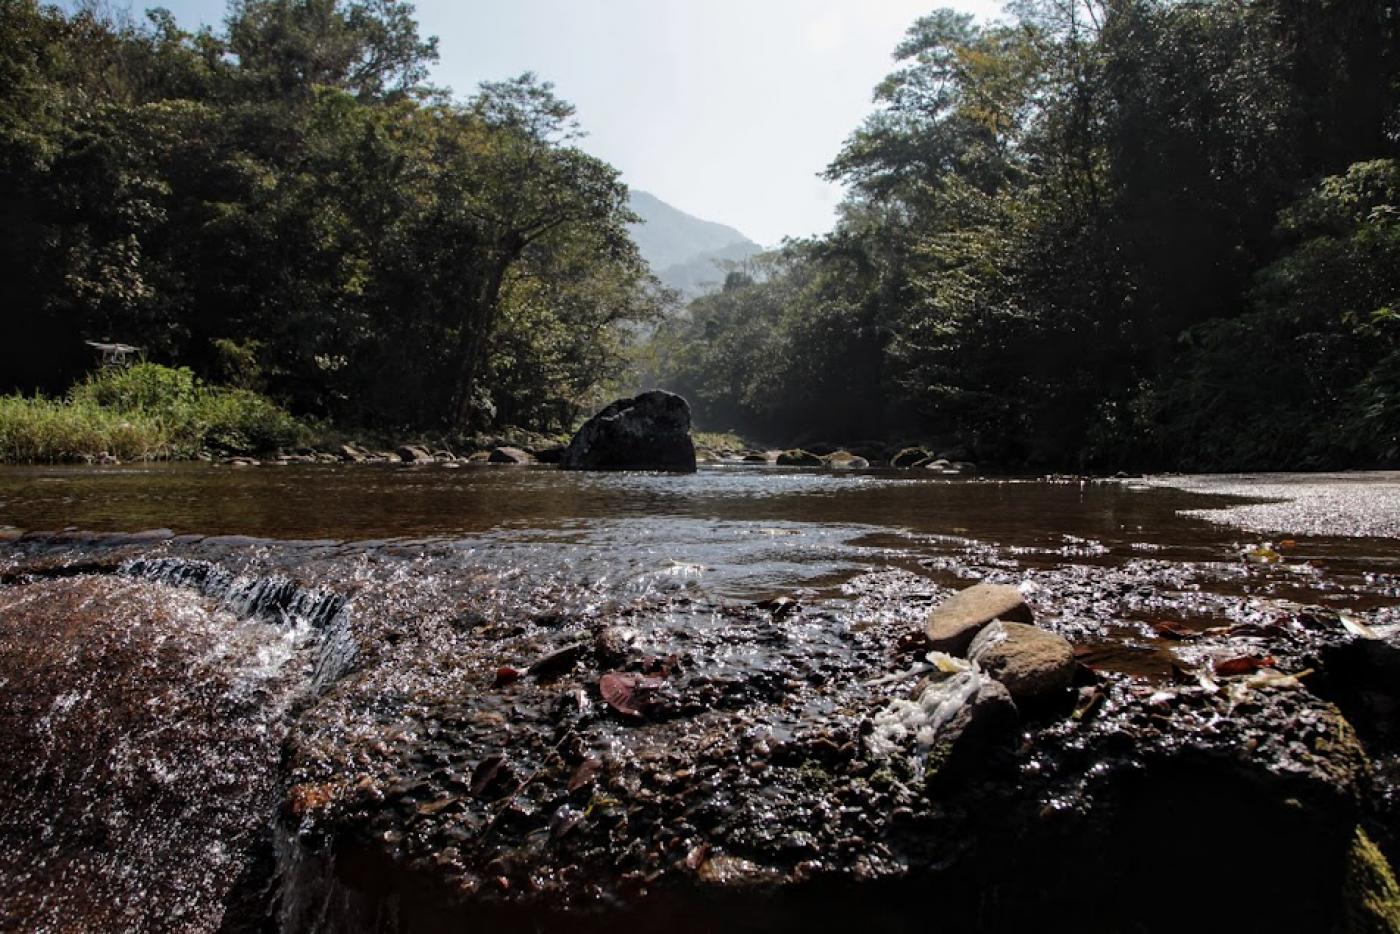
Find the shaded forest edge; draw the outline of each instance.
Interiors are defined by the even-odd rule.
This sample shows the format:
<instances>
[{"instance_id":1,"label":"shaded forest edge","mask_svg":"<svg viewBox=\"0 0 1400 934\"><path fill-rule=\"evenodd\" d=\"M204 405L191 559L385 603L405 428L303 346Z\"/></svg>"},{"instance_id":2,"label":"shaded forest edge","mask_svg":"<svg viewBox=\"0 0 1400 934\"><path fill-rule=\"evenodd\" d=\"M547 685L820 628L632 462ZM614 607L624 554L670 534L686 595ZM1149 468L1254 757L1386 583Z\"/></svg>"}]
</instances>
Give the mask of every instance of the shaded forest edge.
<instances>
[{"instance_id":1,"label":"shaded forest edge","mask_svg":"<svg viewBox=\"0 0 1400 934\"><path fill-rule=\"evenodd\" d=\"M615 169L582 151L572 108L533 75L486 85L464 100L424 82L437 44L420 36L411 5L390 0L234 0L222 28L187 32L160 10L140 21L0 0L0 256L10 285L0 391L69 396L42 416L70 407L93 360L83 339L136 343L153 360L188 369L197 406L247 410L209 420L224 450L294 444L291 421L390 438L464 438L514 428L556 435L623 390L657 384L688 396L700 428L734 431L784 446L878 438L962 452L983 465L1091 470L1393 467L1400 452L1400 2L1321 0L1019 0L991 25L945 9L917 20L895 52L896 70L875 89L875 108L827 169L849 189L833 233L793 242L730 273L723 289L677 311L628 238L627 192ZM10 396L6 409L30 426L38 404Z\"/></svg>"}]
</instances>

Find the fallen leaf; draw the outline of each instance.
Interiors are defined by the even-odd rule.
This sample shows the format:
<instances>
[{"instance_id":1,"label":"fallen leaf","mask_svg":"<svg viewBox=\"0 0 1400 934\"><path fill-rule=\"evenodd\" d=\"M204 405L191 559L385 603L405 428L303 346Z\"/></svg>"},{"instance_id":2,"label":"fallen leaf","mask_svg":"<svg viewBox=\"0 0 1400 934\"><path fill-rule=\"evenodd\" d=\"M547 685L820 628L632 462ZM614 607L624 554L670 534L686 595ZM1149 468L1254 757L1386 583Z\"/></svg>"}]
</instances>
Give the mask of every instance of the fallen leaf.
<instances>
[{"instance_id":1,"label":"fallen leaf","mask_svg":"<svg viewBox=\"0 0 1400 934\"><path fill-rule=\"evenodd\" d=\"M708 860L711 849L710 843L703 843L696 846L689 851L685 859L685 865L692 870L697 870Z\"/></svg>"},{"instance_id":2,"label":"fallen leaf","mask_svg":"<svg viewBox=\"0 0 1400 934\"><path fill-rule=\"evenodd\" d=\"M1245 559L1253 563L1264 564L1274 564L1282 561L1282 556L1276 551L1266 545L1261 545L1245 553Z\"/></svg>"},{"instance_id":3,"label":"fallen leaf","mask_svg":"<svg viewBox=\"0 0 1400 934\"><path fill-rule=\"evenodd\" d=\"M1150 623L1153 630L1161 637L1174 640L1184 640L1196 638L1199 633L1182 624L1171 621L1164 620Z\"/></svg>"},{"instance_id":4,"label":"fallen leaf","mask_svg":"<svg viewBox=\"0 0 1400 934\"><path fill-rule=\"evenodd\" d=\"M572 668L592 644L591 640L573 643L548 654L540 658L530 665L529 672L539 678L548 678L556 676Z\"/></svg>"},{"instance_id":5,"label":"fallen leaf","mask_svg":"<svg viewBox=\"0 0 1400 934\"><path fill-rule=\"evenodd\" d=\"M496 754L483 759L473 771L470 791L473 796L481 796L501 775L506 759L504 755Z\"/></svg>"},{"instance_id":6,"label":"fallen leaf","mask_svg":"<svg viewBox=\"0 0 1400 934\"><path fill-rule=\"evenodd\" d=\"M1096 687L1084 687L1079 690L1079 695L1071 717L1076 720L1083 720L1091 718L1097 711L1104 700L1104 692Z\"/></svg>"},{"instance_id":7,"label":"fallen leaf","mask_svg":"<svg viewBox=\"0 0 1400 934\"><path fill-rule=\"evenodd\" d=\"M591 757L584 760L576 769L571 777L567 787L569 792L573 792L585 786L593 783L598 770L602 764L602 760Z\"/></svg>"},{"instance_id":8,"label":"fallen leaf","mask_svg":"<svg viewBox=\"0 0 1400 934\"><path fill-rule=\"evenodd\" d=\"M460 799L459 796L449 796L438 800L418 805L416 810L419 815L429 816L438 813L456 802Z\"/></svg>"},{"instance_id":9,"label":"fallen leaf","mask_svg":"<svg viewBox=\"0 0 1400 934\"><path fill-rule=\"evenodd\" d=\"M609 672L600 678L598 684L601 696L614 710L629 716L640 716L652 693L665 685L663 680L635 673Z\"/></svg>"},{"instance_id":10,"label":"fallen leaf","mask_svg":"<svg viewBox=\"0 0 1400 934\"><path fill-rule=\"evenodd\" d=\"M519 679L525 672L511 666L501 666L496 669L494 687L502 687L513 683Z\"/></svg>"},{"instance_id":11,"label":"fallen leaf","mask_svg":"<svg viewBox=\"0 0 1400 934\"><path fill-rule=\"evenodd\" d=\"M1262 668L1270 667L1275 663L1271 656L1261 657L1246 655L1236 657L1215 662L1214 670L1217 675L1230 676L1250 674Z\"/></svg>"}]
</instances>

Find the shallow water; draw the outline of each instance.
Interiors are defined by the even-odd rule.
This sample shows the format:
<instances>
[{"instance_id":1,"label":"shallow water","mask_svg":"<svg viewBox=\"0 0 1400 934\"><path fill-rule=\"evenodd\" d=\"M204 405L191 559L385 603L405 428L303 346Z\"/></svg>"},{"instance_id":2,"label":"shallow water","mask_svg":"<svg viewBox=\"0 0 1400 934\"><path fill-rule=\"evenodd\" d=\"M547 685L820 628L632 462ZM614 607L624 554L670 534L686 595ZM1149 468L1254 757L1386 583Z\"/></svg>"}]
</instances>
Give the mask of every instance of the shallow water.
<instances>
[{"instance_id":1,"label":"shallow water","mask_svg":"<svg viewBox=\"0 0 1400 934\"><path fill-rule=\"evenodd\" d=\"M0 469L0 531L58 530L125 531L165 528L177 534L234 535L268 539L334 541L365 548L430 541L497 561L509 555L527 569L564 568L585 576L687 582L714 595L741 598L811 585L826 592L858 571L888 565L937 571L950 559L986 558L1007 569L1113 565L1138 560L1240 563L1242 553L1265 537L1207 520L1199 510L1249 502L1240 483L1224 496L1133 482L1028 479L960 480L925 478L908 471L845 473L764 468L703 468L695 475L631 473L595 474L511 467L403 468L334 465L233 468L194 464L155 464L117 467L12 467ZM1283 564L1297 568L1323 568L1329 577L1353 578L1400 569L1400 543L1389 538L1297 537Z\"/></svg>"}]
</instances>

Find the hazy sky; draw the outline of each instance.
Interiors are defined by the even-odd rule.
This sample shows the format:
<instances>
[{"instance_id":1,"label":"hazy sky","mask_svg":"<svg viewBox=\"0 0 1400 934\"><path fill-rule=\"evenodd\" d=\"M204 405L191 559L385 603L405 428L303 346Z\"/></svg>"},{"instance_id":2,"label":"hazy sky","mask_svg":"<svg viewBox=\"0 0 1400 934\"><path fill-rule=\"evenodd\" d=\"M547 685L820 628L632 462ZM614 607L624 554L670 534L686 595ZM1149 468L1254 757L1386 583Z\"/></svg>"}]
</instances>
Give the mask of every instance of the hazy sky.
<instances>
[{"instance_id":1,"label":"hazy sky","mask_svg":"<svg viewBox=\"0 0 1400 934\"><path fill-rule=\"evenodd\" d=\"M912 21L937 6L952 6L988 19L1000 12L1001 0L496 0L421 0L416 4L422 33L439 36L441 59L432 79L465 97L481 80L499 80L530 70L555 84L557 93L577 106L587 150L619 167L625 180L694 215L732 225L767 247L786 236L804 236L829 230L840 188L816 178L869 109L872 88L891 68L890 53ZM134 1L133 8L166 5L184 26L222 21L224 0Z\"/></svg>"}]
</instances>

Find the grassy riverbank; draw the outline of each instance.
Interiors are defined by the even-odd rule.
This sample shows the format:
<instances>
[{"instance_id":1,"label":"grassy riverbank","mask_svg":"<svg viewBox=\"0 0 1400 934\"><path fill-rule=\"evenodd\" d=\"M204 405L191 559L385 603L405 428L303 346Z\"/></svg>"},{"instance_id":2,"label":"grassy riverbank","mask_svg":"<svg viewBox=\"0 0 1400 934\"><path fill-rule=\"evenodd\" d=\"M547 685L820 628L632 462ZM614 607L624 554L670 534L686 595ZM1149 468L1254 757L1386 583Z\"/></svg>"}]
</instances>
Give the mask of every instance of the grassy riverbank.
<instances>
[{"instance_id":1,"label":"grassy riverbank","mask_svg":"<svg viewBox=\"0 0 1400 934\"><path fill-rule=\"evenodd\" d=\"M0 397L0 461L17 463L195 458L202 451L230 454L252 453L300 443L310 434L306 426L264 396L248 390L208 385L197 379L189 369L140 364L129 368L104 370L89 377L61 398L13 395Z\"/></svg>"}]
</instances>

